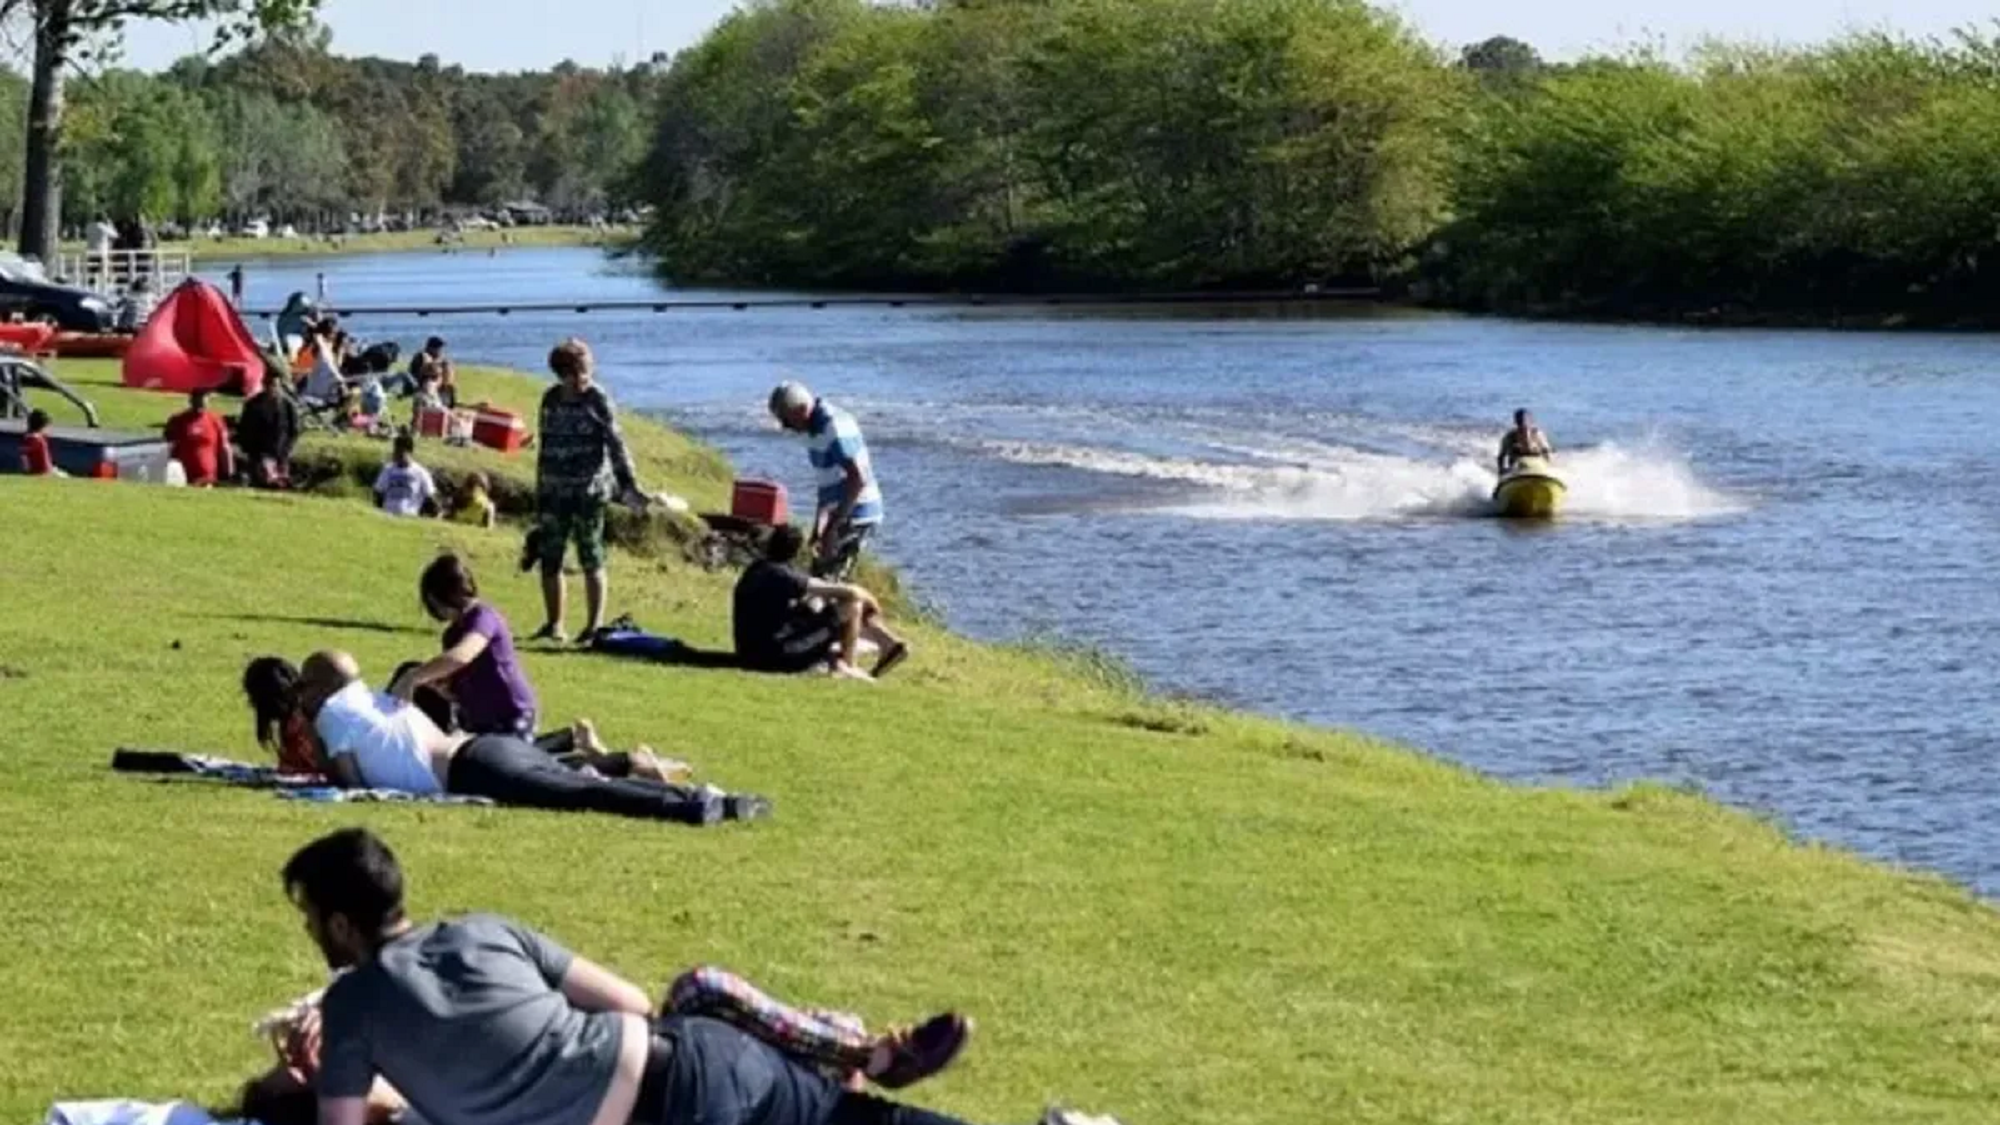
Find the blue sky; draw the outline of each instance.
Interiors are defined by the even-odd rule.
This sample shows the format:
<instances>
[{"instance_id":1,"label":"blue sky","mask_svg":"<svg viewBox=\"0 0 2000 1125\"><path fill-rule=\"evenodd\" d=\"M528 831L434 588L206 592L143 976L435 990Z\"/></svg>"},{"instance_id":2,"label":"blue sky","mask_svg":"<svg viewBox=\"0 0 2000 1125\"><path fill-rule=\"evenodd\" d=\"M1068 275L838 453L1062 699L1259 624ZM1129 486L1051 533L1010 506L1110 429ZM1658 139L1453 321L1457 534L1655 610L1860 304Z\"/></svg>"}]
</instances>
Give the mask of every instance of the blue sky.
<instances>
[{"instance_id":1,"label":"blue sky","mask_svg":"<svg viewBox=\"0 0 2000 1125\"><path fill-rule=\"evenodd\" d=\"M481 71L542 68L565 58L592 65L643 59L656 51L671 51L687 45L736 5L733 0L380 0L325 0L323 11L340 53L412 58L427 52ZM1975 0L1562 0L1518 0L1504 7L1489 0L1400 0L1394 5L1433 40L1456 45L1503 33L1529 41L1547 55L1560 57L1645 39L1680 48L1707 33L1762 40L1806 41L1826 38L1850 27L1892 28L1925 35L1994 19L1995 6ZM205 45L205 36L196 28L141 24L129 36L127 58L134 65L155 69Z\"/></svg>"}]
</instances>

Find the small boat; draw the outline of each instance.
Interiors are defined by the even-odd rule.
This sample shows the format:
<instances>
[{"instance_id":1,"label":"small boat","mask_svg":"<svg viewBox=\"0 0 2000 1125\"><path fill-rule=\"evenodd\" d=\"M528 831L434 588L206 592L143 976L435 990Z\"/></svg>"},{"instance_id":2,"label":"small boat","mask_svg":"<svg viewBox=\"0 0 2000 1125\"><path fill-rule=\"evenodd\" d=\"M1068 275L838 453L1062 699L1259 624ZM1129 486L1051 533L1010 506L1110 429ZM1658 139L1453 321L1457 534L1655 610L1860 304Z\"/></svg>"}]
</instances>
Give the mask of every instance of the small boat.
<instances>
[{"instance_id":1,"label":"small boat","mask_svg":"<svg viewBox=\"0 0 2000 1125\"><path fill-rule=\"evenodd\" d=\"M130 348L135 337L131 334L62 332L55 335L50 346L57 356L71 358L122 358Z\"/></svg>"},{"instance_id":2,"label":"small boat","mask_svg":"<svg viewBox=\"0 0 2000 1125\"><path fill-rule=\"evenodd\" d=\"M1511 470L1498 481L1493 492L1493 501L1498 514L1504 517L1520 519L1549 519L1557 515L1566 492L1566 484L1555 475L1546 459L1532 456L1520 459Z\"/></svg>"}]
</instances>

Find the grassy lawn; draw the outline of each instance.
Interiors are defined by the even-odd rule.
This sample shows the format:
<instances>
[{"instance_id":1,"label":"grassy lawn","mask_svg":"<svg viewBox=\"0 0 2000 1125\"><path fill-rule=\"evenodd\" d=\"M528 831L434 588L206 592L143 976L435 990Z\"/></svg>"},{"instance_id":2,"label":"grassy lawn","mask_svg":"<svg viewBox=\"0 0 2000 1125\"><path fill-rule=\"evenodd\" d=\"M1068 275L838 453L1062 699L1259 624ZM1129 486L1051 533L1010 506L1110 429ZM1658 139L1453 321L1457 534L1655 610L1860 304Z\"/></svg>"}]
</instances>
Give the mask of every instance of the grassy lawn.
<instances>
[{"instance_id":1,"label":"grassy lawn","mask_svg":"<svg viewBox=\"0 0 2000 1125\"><path fill-rule=\"evenodd\" d=\"M234 683L246 657L345 646L376 676L436 643L414 597L416 572L442 545L468 552L494 599L524 632L537 620L535 584L512 570L515 536L384 518L351 501L0 477L10 559L0 575L0 902L12 983L0 1011L0 1121L35 1121L56 1097L222 1098L265 1059L248 1021L323 979L275 875L290 849L335 825L372 824L402 853L420 915L485 907L515 914L655 988L693 962L721 962L791 996L894 1020L957 1004L980 1020L966 1061L916 1097L983 1122L1023 1121L1048 1100L1119 1113L1133 1125L1391 1122L1990 1123L2000 1116L2000 915L1957 888L1811 847L1695 797L1650 788L1594 793L1501 786L1394 746L1143 698L1076 661L970 644L924 629L907 672L878 687L674 670L543 650L526 657L551 717L592 716L614 741L643 740L696 763L707 779L773 796L775 821L703 831L519 811L295 806L264 794L158 784L109 774L110 751L123 744L258 756ZM620 557L613 597L650 627L711 646L726 641L728 578L669 561ZM633 423L653 483L692 496L717 495L726 471L691 442ZM103 368L65 367L115 425L157 420L172 401L102 386ZM500 401L529 402L534 387L485 374L475 383Z\"/></svg>"}]
</instances>

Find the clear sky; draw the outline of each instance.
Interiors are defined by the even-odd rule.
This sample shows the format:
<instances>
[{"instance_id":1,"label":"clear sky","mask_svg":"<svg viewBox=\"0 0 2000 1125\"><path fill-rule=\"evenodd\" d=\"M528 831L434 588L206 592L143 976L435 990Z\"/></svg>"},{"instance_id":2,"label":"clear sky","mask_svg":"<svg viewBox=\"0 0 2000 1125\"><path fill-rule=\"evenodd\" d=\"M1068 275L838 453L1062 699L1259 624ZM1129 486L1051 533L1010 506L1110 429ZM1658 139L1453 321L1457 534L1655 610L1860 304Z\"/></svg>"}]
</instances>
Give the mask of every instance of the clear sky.
<instances>
[{"instance_id":1,"label":"clear sky","mask_svg":"<svg viewBox=\"0 0 2000 1125\"><path fill-rule=\"evenodd\" d=\"M337 52L412 59L427 52L475 70L539 69L566 58L588 65L637 60L686 46L736 5L734 0L324 0L323 17L332 28ZM1530 42L1546 56L1563 57L1643 39L1679 49L1705 34L1764 40L1810 41L1829 37L1849 28L1891 28L1924 35L1994 20L1995 6L1978 0L1520 0L1503 6L1490 0L1398 0L1395 5L1434 41L1456 45L1504 33ZM206 45L198 28L138 25L129 37L128 62L153 70Z\"/></svg>"}]
</instances>

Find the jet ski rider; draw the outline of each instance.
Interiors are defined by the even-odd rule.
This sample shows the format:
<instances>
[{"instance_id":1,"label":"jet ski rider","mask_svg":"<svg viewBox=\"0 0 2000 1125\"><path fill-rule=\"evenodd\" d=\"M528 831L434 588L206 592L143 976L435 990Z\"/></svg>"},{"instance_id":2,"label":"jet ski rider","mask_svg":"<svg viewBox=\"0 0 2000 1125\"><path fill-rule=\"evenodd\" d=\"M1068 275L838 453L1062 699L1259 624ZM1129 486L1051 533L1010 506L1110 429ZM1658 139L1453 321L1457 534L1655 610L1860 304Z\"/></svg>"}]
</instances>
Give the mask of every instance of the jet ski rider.
<instances>
[{"instance_id":1,"label":"jet ski rider","mask_svg":"<svg viewBox=\"0 0 2000 1125\"><path fill-rule=\"evenodd\" d=\"M1534 425L1532 417L1525 408L1514 412L1514 426L1501 438L1497 467L1498 474L1504 476L1514 469L1523 458L1530 457L1553 459L1553 448L1543 431Z\"/></svg>"}]
</instances>

